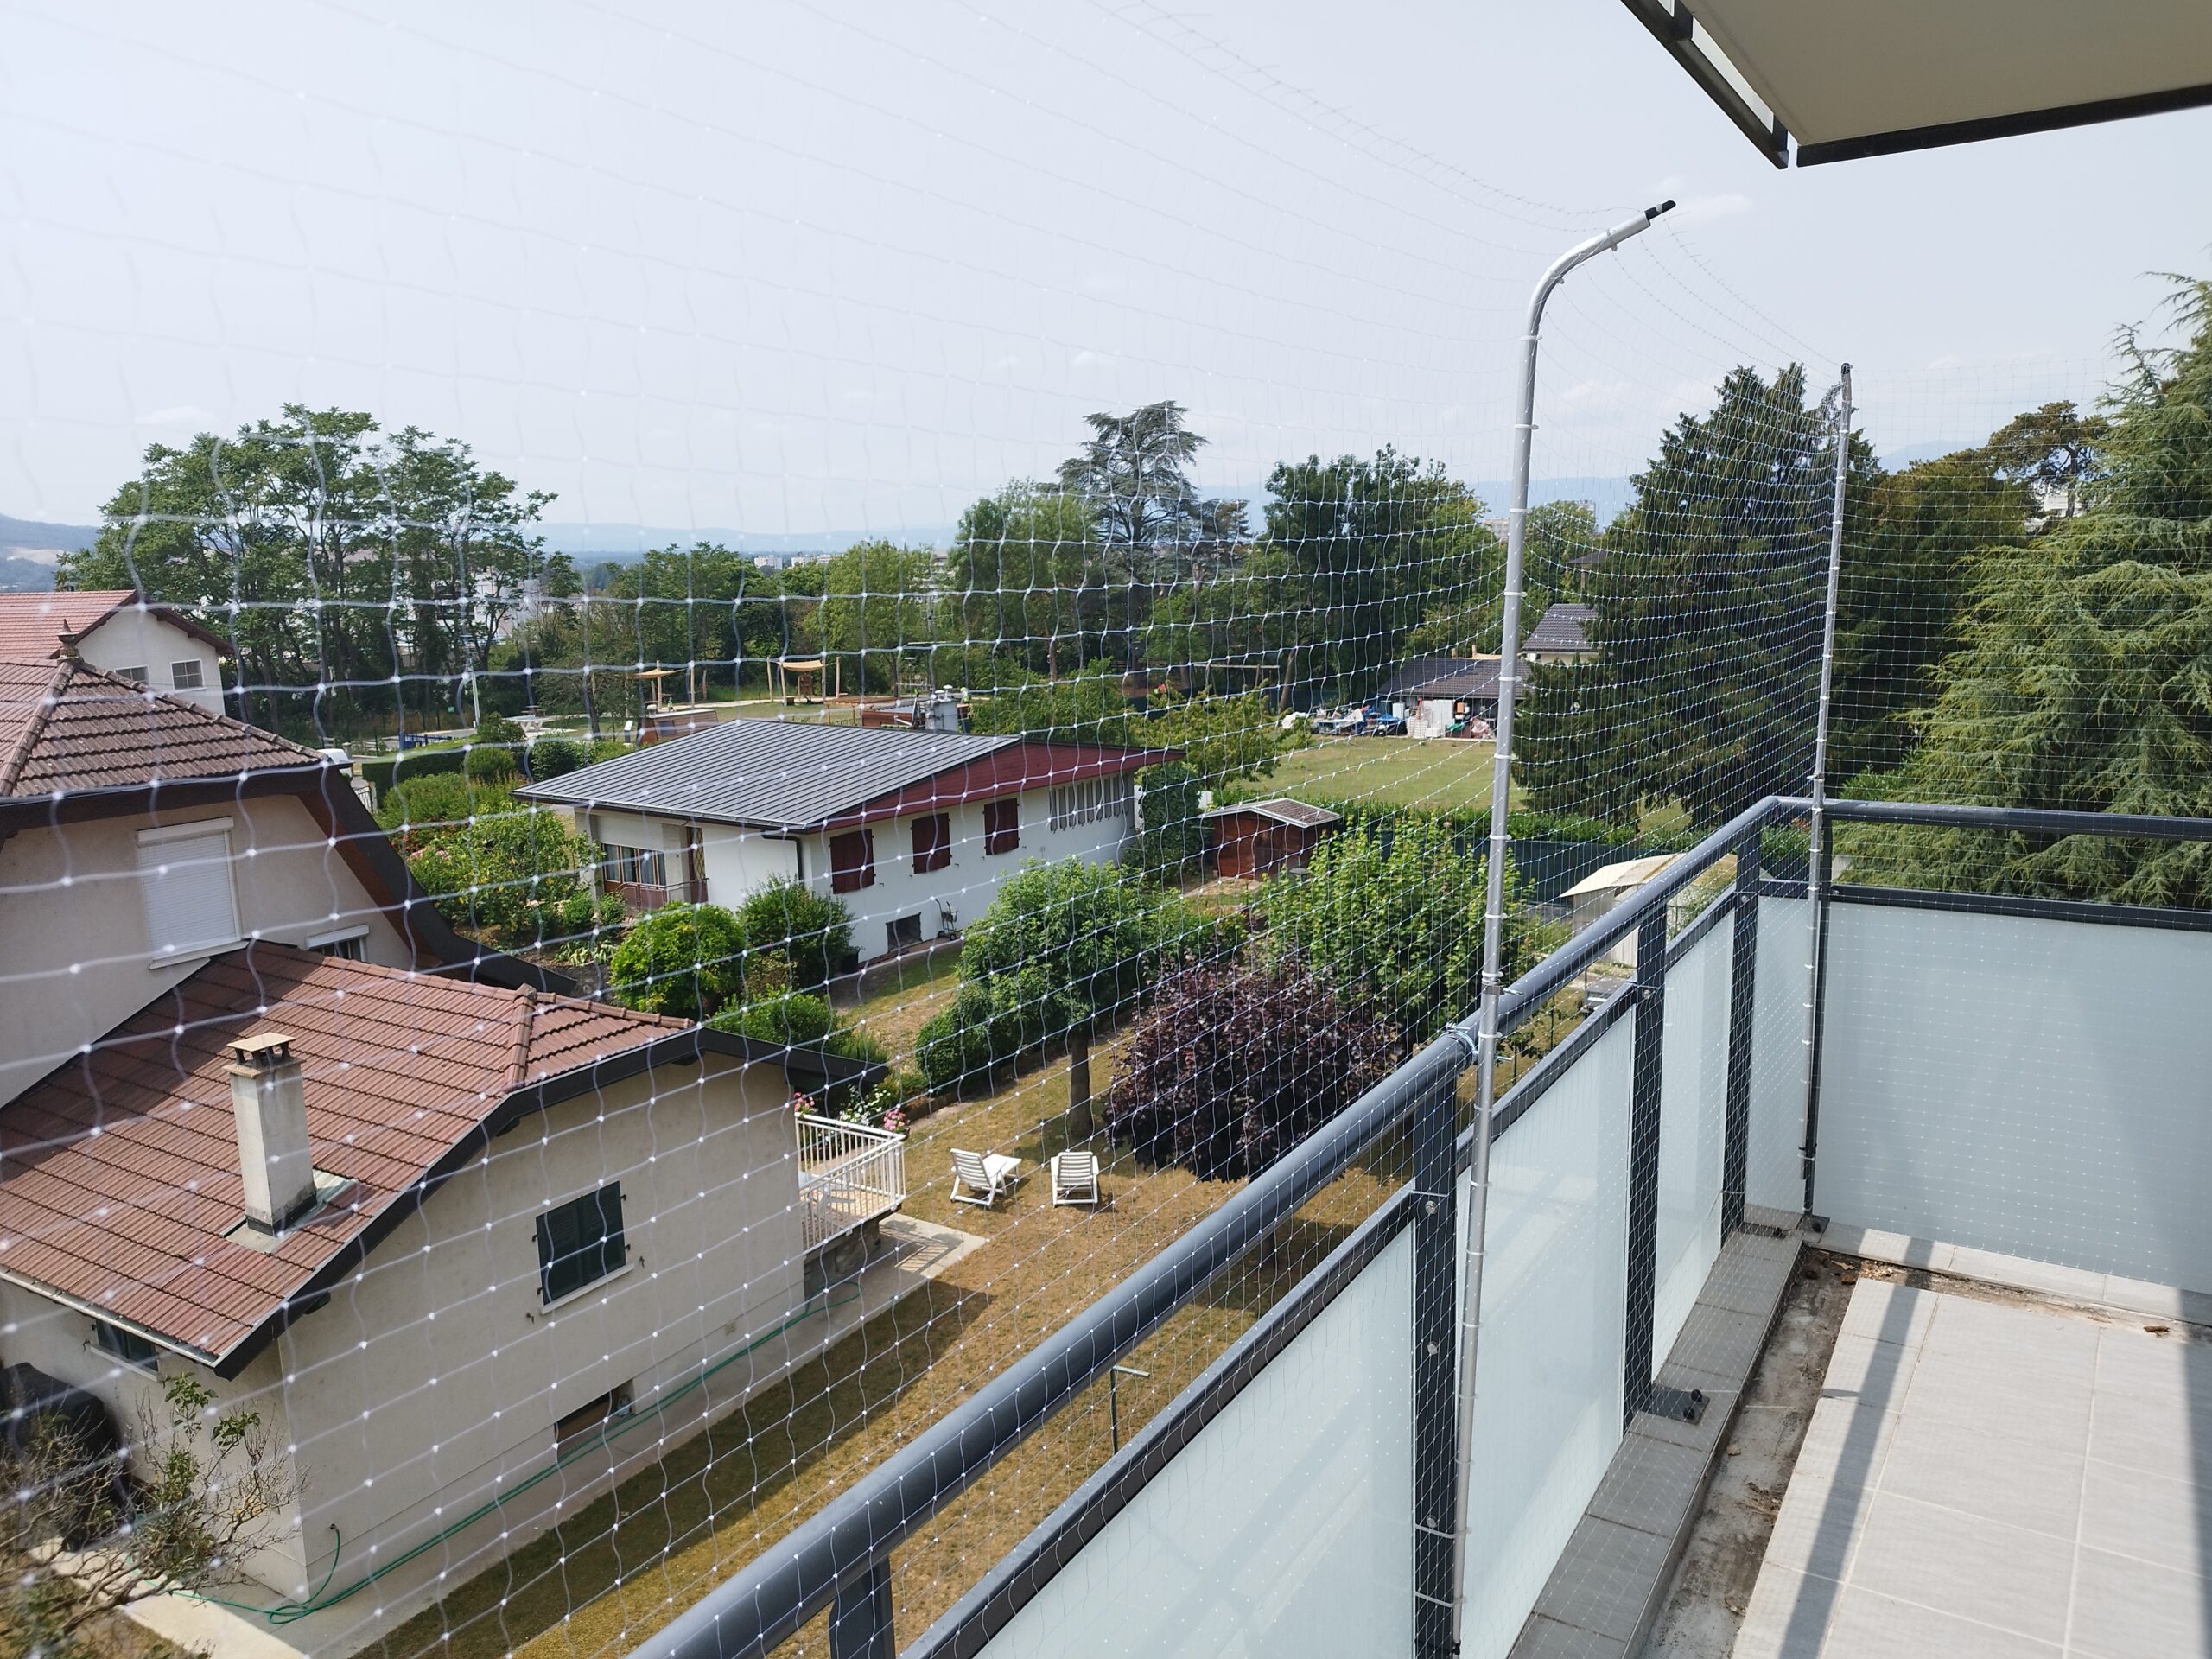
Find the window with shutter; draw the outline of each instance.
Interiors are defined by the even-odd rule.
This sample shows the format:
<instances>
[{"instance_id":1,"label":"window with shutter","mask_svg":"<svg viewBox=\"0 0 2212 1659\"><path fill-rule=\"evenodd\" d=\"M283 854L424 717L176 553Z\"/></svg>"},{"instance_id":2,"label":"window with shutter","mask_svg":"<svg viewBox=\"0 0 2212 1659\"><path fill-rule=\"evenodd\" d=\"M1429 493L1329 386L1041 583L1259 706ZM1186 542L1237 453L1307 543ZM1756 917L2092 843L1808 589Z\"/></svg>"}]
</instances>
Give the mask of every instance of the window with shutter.
<instances>
[{"instance_id":1,"label":"window with shutter","mask_svg":"<svg viewBox=\"0 0 2212 1659\"><path fill-rule=\"evenodd\" d=\"M1020 803L1018 798L1008 798L987 803L985 812L985 852L988 856L1018 851L1020 844Z\"/></svg>"},{"instance_id":2,"label":"window with shutter","mask_svg":"<svg viewBox=\"0 0 2212 1659\"><path fill-rule=\"evenodd\" d=\"M830 844L833 893L854 892L874 885L875 878L872 830L863 829L832 836Z\"/></svg>"},{"instance_id":3,"label":"window with shutter","mask_svg":"<svg viewBox=\"0 0 2212 1659\"><path fill-rule=\"evenodd\" d=\"M202 948L219 949L238 943L239 932L233 881L228 819L208 824L188 824L140 832L138 853L149 950L156 958L174 957Z\"/></svg>"},{"instance_id":4,"label":"window with shutter","mask_svg":"<svg viewBox=\"0 0 2212 1659\"><path fill-rule=\"evenodd\" d=\"M536 1222L543 1302L550 1304L617 1271L627 1261L620 1182L599 1189L541 1214Z\"/></svg>"},{"instance_id":5,"label":"window with shutter","mask_svg":"<svg viewBox=\"0 0 2212 1659\"><path fill-rule=\"evenodd\" d=\"M913 871L919 874L947 868L951 859L951 851L949 814L935 814L918 817L912 821Z\"/></svg>"}]
</instances>

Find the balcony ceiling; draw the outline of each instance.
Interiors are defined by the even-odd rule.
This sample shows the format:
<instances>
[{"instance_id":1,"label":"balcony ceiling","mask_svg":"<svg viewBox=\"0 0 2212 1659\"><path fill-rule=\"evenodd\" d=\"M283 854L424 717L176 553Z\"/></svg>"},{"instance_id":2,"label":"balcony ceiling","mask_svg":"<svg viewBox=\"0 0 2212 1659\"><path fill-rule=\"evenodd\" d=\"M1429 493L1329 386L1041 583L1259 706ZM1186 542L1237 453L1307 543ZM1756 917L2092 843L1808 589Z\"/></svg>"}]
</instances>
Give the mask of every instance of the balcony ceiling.
<instances>
[{"instance_id":1,"label":"balcony ceiling","mask_svg":"<svg viewBox=\"0 0 2212 1659\"><path fill-rule=\"evenodd\" d=\"M1801 166L1939 146L2212 104L2212 4L2204 0L2132 0L2118 9L2063 0L1627 0L1626 3L1777 166L1785 165L1791 138Z\"/></svg>"}]
</instances>

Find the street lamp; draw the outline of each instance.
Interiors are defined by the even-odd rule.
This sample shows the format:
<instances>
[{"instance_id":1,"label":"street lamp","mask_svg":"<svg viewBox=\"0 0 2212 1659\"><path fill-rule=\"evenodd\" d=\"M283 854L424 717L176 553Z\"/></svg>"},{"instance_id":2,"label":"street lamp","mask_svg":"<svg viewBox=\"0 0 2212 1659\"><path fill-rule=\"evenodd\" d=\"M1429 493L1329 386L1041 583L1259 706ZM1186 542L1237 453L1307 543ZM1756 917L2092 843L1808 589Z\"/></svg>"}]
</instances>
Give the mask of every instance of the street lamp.
<instances>
[{"instance_id":1,"label":"street lamp","mask_svg":"<svg viewBox=\"0 0 2212 1659\"><path fill-rule=\"evenodd\" d=\"M1469 1215L1461 1279L1465 1287L1459 1372L1459 1407L1452 1580L1453 1636L1455 1649L1462 1635L1476 1373L1502 978L1501 953L1514 711L1519 672L1518 652L1539 337L1543 311L1553 291L1574 268L1635 237L1676 204L1669 200L1566 251L1548 268L1531 296L1522 341L1505 572L1486 881L1484 950L1477 1058L1478 1084Z\"/></svg>"}]
</instances>

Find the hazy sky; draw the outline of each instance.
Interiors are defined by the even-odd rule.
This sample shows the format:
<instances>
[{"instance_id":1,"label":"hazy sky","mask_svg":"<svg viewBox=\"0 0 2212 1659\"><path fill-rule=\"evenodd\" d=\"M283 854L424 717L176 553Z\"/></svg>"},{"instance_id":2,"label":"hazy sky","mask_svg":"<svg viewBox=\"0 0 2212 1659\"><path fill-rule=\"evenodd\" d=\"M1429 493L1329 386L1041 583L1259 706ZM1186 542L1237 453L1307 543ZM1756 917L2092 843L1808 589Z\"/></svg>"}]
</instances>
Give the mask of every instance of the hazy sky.
<instances>
[{"instance_id":1,"label":"hazy sky","mask_svg":"<svg viewBox=\"0 0 2212 1659\"><path fill-rule=\"evenodd\" d=\"M1256 487L1278 457L1396 444L1480 480L1503 474L1511 342L1533 277L1570 240L1663 194L1684 202L1673 219L1568 285L1547 330L1539 474L1626 473L1730 364L1806 360L1817 386L1849 358L1878 448L1976 438L2018 406L2098 385L2115 326L2152 315L2163 290L2145 272L2212 269L2212 111L1786 175L1770 169L1617 2L1224 0L1182 11L1085 0L826 0L690 8L544 3L123 5L65 0L0 13L0 176L10 247L0 266L0 512L84 522L152 442L236 425L297 399L460 436L528 485L558 492L555 518L798 533L937 526L1010 475L1046 472L1079 438L1084 411L1179 397L1211 441L1201 472L1214 487Z\"/></svg>"}]
</instances>

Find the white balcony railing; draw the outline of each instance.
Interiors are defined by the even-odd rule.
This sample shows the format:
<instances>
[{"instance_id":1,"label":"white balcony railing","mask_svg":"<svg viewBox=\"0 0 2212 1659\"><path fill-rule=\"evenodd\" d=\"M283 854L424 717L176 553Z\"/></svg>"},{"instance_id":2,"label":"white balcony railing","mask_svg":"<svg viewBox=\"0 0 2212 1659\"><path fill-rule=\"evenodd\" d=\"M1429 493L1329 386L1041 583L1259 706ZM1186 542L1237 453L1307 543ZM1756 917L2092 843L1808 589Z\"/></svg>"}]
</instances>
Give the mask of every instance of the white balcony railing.
<instances>
[{"instance_id":1,"label":"white balcony railing","mask_svg":"<svg viewBox=\"0 0 2212 1659\"><path fill-rule=\"evenodd\" d=\"M798 1141L800 1210L804 1247L810 1252L869 1222L898 1211L905 1203L906 1190L903 1134L810 1114L794 1114Z\"/></svg>"}]
</instances>

